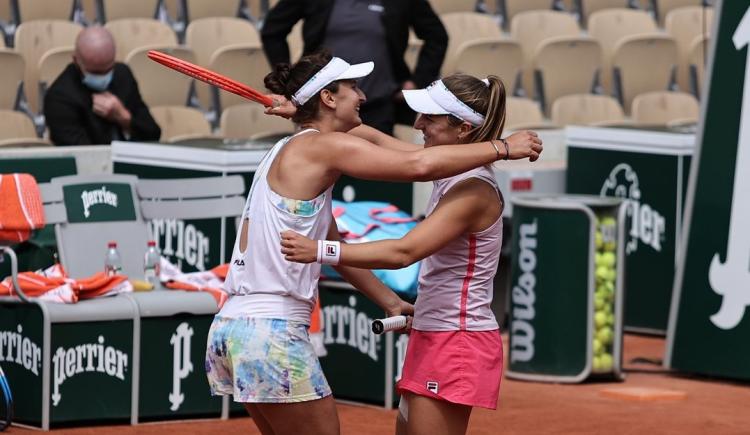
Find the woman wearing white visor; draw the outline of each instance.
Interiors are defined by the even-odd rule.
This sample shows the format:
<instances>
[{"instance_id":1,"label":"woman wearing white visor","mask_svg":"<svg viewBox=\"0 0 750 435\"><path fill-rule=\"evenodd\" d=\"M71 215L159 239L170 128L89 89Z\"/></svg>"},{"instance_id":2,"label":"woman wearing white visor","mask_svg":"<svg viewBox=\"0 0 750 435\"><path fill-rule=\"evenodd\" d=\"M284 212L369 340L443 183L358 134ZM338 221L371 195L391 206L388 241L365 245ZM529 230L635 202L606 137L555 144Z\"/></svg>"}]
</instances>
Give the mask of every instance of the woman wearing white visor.
<instances>
[{"instance_id":1,"label":"woman wearing white visor","mask_svg":"<svg viewBox=\"0 0 750 435\"><path fill-rule=\"evenodd\" d=\"M293 66L279 65L264 79L268 88L294 102L293 119L303 127L300 132L277 143L260 163L255 175L242 218L225 285L231 297L216 316L209 332L206 365L211 392L221 395L232 394L236 402L242 402L263 434L338 434L339 426L334 401L306 330L316 301L320 264L302 264L286 261L279 251L280 233L290 229L311 238L338 240L338 233L332 217L331 202L332 186L341 174L376 180L403 181L437 179L452 176L506 157L536 159L542 147L538 140L529 134L513 140L508 148L487 142L462 146L433 147L418 151L388 149L347 133L361 124L357 111L365 96L357 89L355 79L371 72L372 63L352 65L326 54L305 56ZM341 275L391 315L412 312L412 308L366 270L341 266L337 268ZM339 253L332 244L322 254L327 262L334 263ZM410 145L387 138L391 149ZM276 113L288 108L288 104L277 108Z\"/></svg>"},{"instance_id":2,"label":"woman wearing white visor","mask_svg":"<svg viewBox=\"0 0 750 435\"><path fill-rule=\"evenodd\" d=\"M402 396L397 426L397 434L464 434L473 406L496 409L502 370L502 343L498 325L490 307L493 293L493 279L498 267L502 238L502 214L504 203L491 167L487 165L436 180L425 219L401 239L348 245L341 245L337 264L361 268L401 268L423 259L420 270L418 294L408 348L398 389ZM483 81L467 75L454 75L435 82L426 89L403 92L410 108L420 113L414 127L424 133L425 149L444 148L440 145L493 140L499 138L503 130L505 117L505 90L501 81L494 75ZM286 259L305 263L317 261L316 251L319 243L290 231L282 233L282 251ZM470 145L451 145L458 150Z\"/></svg>"}]
</instances>

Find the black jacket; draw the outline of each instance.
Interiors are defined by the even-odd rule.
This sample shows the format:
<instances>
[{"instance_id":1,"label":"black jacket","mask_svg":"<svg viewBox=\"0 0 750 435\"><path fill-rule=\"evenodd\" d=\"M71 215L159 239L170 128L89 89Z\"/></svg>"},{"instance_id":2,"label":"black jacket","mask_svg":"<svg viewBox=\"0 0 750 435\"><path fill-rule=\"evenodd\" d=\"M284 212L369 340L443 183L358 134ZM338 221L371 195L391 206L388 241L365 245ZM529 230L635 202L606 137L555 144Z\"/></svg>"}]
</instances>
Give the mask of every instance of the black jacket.
<instances>
[{"instance_id":1,"label":"black jacket","mask_svg":"<svg viewBox=\"0 0 750 435\"><path fill-rule=\"evenodd\" d=\"M426 86L438 77L447 48L448 36L443 25L426 0L382 0L385 11L382 16L395 79L399 84L411 79L419 87ZM292 28L299 20L303 19L304 54L309 54L319 49L324 41L328 22L335 0L281 0L266 16L261 35L265 53L271 64L290 62L289 48L286 39ZM404 60L404 56L408 43L410 26L424 43L421 49L416 67L412 74Z\"/></svg>"},{"instance_id":2,"label":"black jacket","mask_svg":"<svg viewBox=\"0 0 750 435\"><path fill-rule=\"evenodd\" d=\"M44 98L44 113L51 140L57 145L109 144L113 139L113 132L118 126L92 112L92 91L82 83L82 74L77 66L71 62L51 85ZM125 64L117 63L114 68L113 78L108 91L118 97L131 114L130 141L158 141L161 131L148 110L139 93L137 83L130 69Z\"/></svg>"}]
</instances>

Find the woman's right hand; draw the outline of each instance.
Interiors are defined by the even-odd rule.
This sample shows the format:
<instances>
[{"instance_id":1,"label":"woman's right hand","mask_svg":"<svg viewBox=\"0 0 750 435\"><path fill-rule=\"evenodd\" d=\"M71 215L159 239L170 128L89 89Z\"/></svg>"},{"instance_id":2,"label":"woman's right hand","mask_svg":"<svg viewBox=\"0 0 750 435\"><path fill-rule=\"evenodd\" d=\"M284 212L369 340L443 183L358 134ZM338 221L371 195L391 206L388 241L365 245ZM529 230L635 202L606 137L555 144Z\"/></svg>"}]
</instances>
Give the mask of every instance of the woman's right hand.
<instances>
[{"instance_id":1,"label":"woman's right hand","mask_svg":"<svg viewBox=\"0 0 750 435\"><path fill-rule=\"evenodd\" d=\"M530 161L536 161L539 157L543 149L542 141L538 136L536 132L528 130L521 130L504 139L507 141L509 154L509 159L513 160L529 158ZM495 142L499 146L503 145L501 143Z\"/></svg>"},{"instance_id":2,"label":"woman's right hand","mask_svg":"<svg viewBox=\"0 0 750 435\"><path fill-rule=\"evenodd\" d=\"M289 119L293 117L296 114L297 108L292 102L282 95L274 94L267 95L272 98L273 102L273 106L266 108L264 113L270 115L274 115Z\"/></svg>"}]
</instances>

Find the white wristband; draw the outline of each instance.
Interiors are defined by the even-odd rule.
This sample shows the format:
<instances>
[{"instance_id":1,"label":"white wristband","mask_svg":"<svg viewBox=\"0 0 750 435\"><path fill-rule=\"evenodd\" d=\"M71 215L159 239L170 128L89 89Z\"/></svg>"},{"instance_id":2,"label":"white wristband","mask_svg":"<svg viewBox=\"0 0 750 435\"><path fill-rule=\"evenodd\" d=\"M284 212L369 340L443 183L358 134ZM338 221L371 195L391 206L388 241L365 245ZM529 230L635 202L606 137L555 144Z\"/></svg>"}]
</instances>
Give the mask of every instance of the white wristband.
<instances>
[{"instance_id":1,"label":"white wristband","mask_svg":"<svg viewBox=\"0 0 750 435\"><path fill-rule=\"evenodd\" d=\"M319 263L333 265L338 265L340 257L340 242L336 241L322 240L318 240L318 244L317 261Z\"/></svg>"}]
</instances>

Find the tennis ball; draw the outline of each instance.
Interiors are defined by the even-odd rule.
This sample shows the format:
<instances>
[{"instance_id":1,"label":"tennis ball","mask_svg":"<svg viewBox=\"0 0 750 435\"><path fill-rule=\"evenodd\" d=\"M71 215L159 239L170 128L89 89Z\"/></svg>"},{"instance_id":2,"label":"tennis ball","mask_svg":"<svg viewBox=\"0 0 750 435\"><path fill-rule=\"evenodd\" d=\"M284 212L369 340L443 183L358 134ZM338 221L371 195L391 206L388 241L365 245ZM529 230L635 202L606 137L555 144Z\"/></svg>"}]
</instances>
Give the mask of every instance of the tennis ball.
<instances>
[{"instance_id":1,"label":"tennis ball","mask_svg":"<svg viewBox=\"0 0 750 435\"><path fill-rule=\"evenodd\" d=\"M603 245L603 240L602 236L601 231L597 230L595 234L595 246L597 250L602 249Z\"/></svg>"},{"instance_id":2,"label":"tennis ball","mask_svg":"<svg viewBox=\"0 0 750 435\"><path fill-rule=\"evenodd\" d=\"M606 313L602 311L597 311L594 316L594 322L597 328L601 328L605 326L607 322L607 313Z\"/></svg>"},{"instance_id":3,"label":"tennis ball","mask_svg":"<svg viewBox=\"0 0 750 435\"><path fill-rule=\"evenodd\" d=\"M595 255L595 265L597 268L601 266L606 266L605 262L604 264L603 254L598 252L596 252Z\"/></svg>"},{"instance_id":4,"label":"tennis ball","mask_svg":"<svg viewBox=\"0 0 750 435\"><path fill-rule=\"evenodd\" d=\"M595 310L599 311L600 310L604 307L605 303L605 299L595 294L594 300L594 304Z\"/></svg>"},{"instance_id":5,"label":"tennis ball","mask_svg":"<svg viewBox=\"0 0 750 435\"><path fill-rule=\"evenodd\" d=\"M601 225L604 226L614 226L616 225L616 221L614 218L614 217L609 216L607 217L603 217L601 220Z\"/></svg>"},{"instance_id":6,"label":"tennis ball","mask_svg":"<svg viewBox=\"0 0 750 435\"><path fill-rule=\"evenodd\" d=\"M608 268L607 268L603 266L599 266L601 267L597 267L595 271L595 275L597 282L601 282L606 281L609 276Z\"/></svg>"},{"instance_id":7,"label":"tennis ball","mask_svg":"<svg viewBox=\"0 0 750 435\"><path fill-rule=\"evenodd\" d=\"M608 345L612 343L613 337L613 332L611 327L606 326L596 331L596 338L604 345Z\"/></svg>"},{"instance_id":8,"label":"tennis ball","mask_svg":"<svg viewBox=\"0 0 750 435\"><path fill-rule=\"evenodd\" d=\"M602 366L600 357L596 356L594 356L592 362L592 370L595 372L599 372L602 370Z\"/></svg>"},{"instance_id":9,"label":"tennis ball","mask_svg":"<svg viewBox=\"0 0 750 435\"><path fill-rule=\"evenodd\" d=\"M614 252L616 247L615 242L616 241L608 241L603 243L603 248L605 251Z\"/></svg>"},{"instance_id":10,"label":"tennis ball","mask_svg":"<svg viewBox=\"0 0 750 435\"><path fill-rule=\"evenodd\" d=\"M612 252L605 252L601 254L600 254L602 265L612 268L615 266L616 262L616 257L614 253Z\"/></svg>"},{"instance_id":11,"label":"tennis ball","mask_svg":"<svg viewBox=\"0 0 750 435\"><path fill-rule=\"evenodd\" d=\"M594 338L593 341L593 351L595 355L596 356L600 355L603 351L604 350L604 346L602 344L598 339Z\"/></svg>"},{"instance_id":12,"label":"tennis ball","mask_svg":"<svg viewBox=\"0 0 750 435\"><path fill-rule=\"evenodd\" d=\"M607 372L612 371L613 367L613 359L612 355L608 353L605 353L601 355L599 359L600 365L601 370Z\"/></svg>"}]
</instances>

